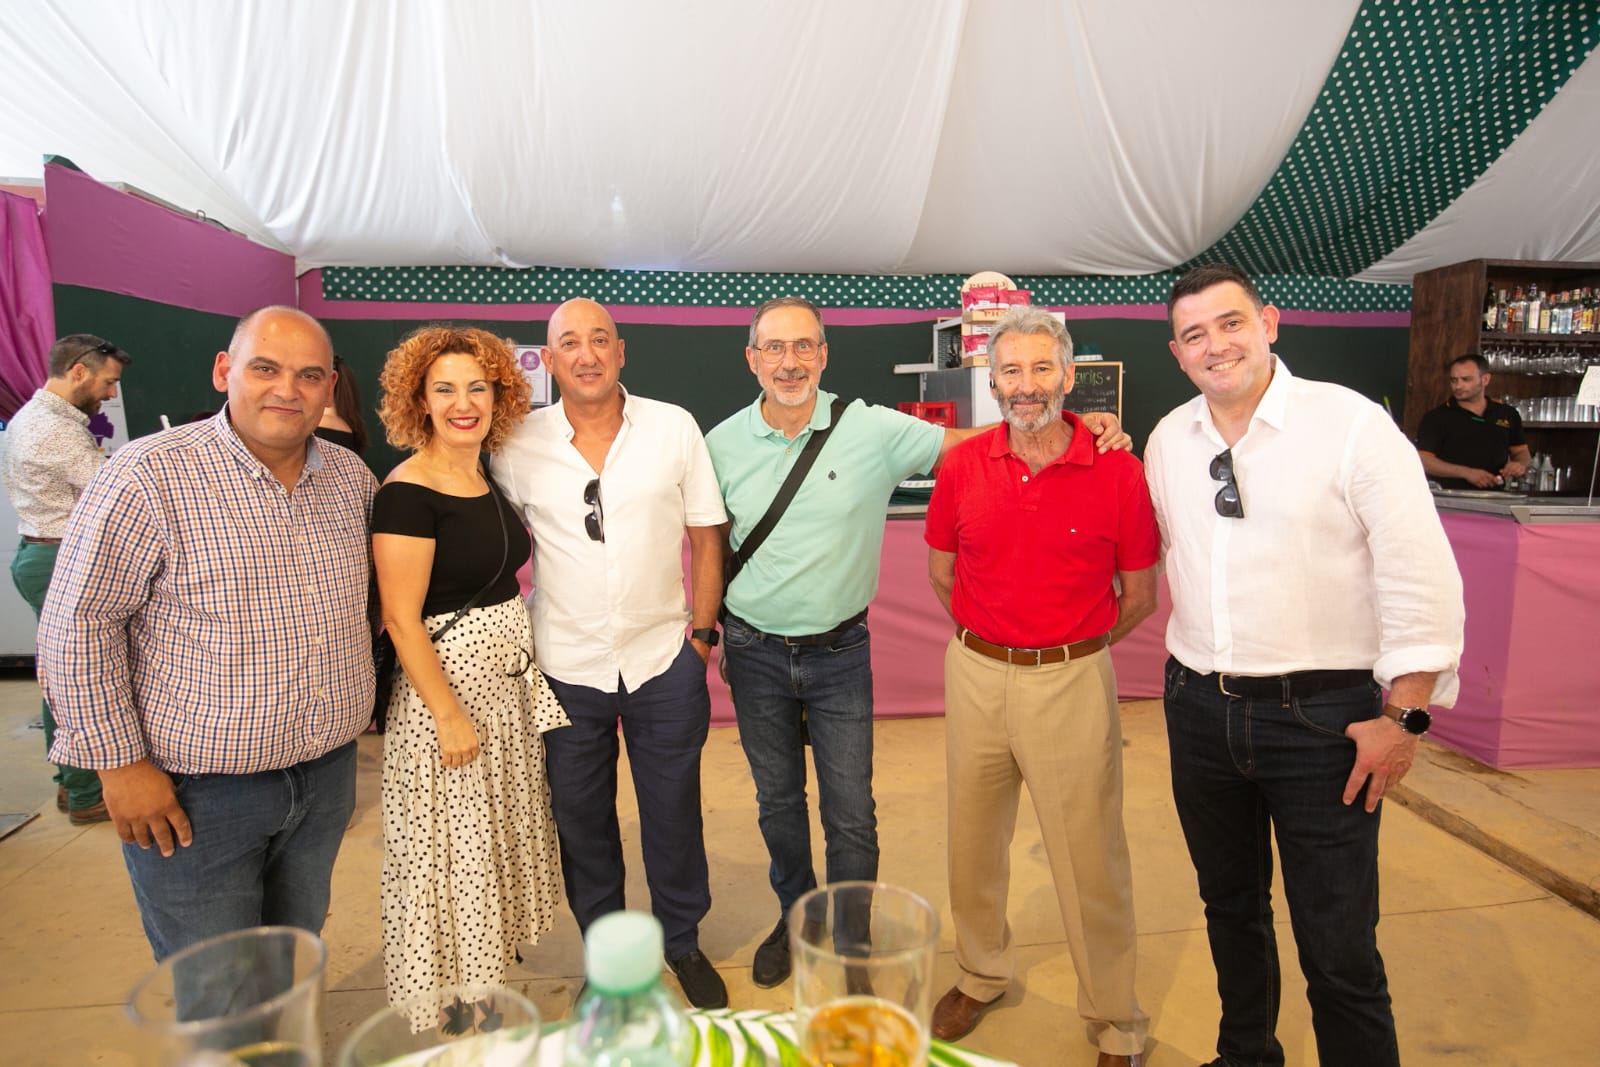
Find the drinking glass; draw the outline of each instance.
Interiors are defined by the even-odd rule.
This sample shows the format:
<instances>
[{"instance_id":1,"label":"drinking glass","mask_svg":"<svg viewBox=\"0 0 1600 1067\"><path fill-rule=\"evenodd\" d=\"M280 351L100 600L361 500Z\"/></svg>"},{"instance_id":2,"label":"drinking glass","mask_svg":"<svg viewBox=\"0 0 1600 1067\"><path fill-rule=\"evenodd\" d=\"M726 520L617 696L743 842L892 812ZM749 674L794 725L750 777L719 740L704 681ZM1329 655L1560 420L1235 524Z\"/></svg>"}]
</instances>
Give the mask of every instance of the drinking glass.
<instances>
[{"instance_id":1,"label":"drinking glass","mask_svg":"<svg viewBox=\"0 0 1600 1067\"><path fill-rule=\"evenodd\" d=\"M788 917L794 973L796 1028L801 1050L810 1064L832 1067L922 1067L927 1063L933 970L939 929L938 915L924 899L906 890L878 882L839 882L812 890L795 903Z\"/></svg>"},{"instance_id":2,"label":"drinking glass","mask_svg":"<svg viewBox=\"0 0 1600 1067\"><path fill-rule=\"evenodd\" d=\"M321 1067L323 977L327 951L317 935L292 927L255 927L213 937L170 955L133 987L125 1006L144 1047L144 1062L171 1067Z\"/></svg>"},{"instance_id":3,"label":"drinking glass","mask_svg":"<svg viewBox=\"0 0 1600 1067\"><path fill-rule=\"evenodd\" d=\"M462 985L443 988L433 993L386 1007L360 1024L342 1047L337 1067L403 1067L437 1063L457 1067L530 1067L538 1061L537 1050L541 1034L541 1018L535 1006L515 991L496 985Z\"/></svg>"}]
</instances>

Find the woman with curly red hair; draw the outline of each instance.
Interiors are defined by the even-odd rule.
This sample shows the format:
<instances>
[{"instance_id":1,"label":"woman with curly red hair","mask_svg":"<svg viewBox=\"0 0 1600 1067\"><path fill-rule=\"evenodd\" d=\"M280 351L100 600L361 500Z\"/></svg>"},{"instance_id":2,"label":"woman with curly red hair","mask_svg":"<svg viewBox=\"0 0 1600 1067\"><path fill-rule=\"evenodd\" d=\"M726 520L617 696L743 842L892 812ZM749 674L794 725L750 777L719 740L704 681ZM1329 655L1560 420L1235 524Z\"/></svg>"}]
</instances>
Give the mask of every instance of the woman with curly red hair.
<instances>
[{"instance_id":1,"label":"woman with curly red hair","mask_svg":"<svg viewBox=\"0 0 1600 1067\"><path fill-rule=\"evenodd\" d=\"M521 943L534 943L550 928L560 897L559 855L540 734L569 720L533 662L531 626L515 573L530 556L530 537L487 475L481 455L494 452L529 409L530 389L508 344L480 329L431 326L416 330L391 351L379 379L384 393L379 410L390 443L414 453L391 473L373 501L372 544L383 615L401 666L388 707L382 786L384 847L380 903L388 996L392 1004L450 985L501 982Z\"/></svg>"}]
</instances>

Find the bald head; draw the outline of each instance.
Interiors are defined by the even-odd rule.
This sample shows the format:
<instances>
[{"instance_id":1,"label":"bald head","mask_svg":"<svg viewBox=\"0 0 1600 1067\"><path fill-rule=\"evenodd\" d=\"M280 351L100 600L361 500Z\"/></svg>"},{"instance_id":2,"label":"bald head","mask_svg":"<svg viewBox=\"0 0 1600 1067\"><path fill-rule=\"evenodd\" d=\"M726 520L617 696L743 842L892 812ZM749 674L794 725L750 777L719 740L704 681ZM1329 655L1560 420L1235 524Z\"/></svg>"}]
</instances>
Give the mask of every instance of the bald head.
<instances>
[{"instance_id":1,"label":"bald head","mask_svg":"<svg viewBox=\"0 0 1600 1067\"><path fill-rule=\"evenodd\" d=\"M319 321L299 309L283 305L272 305L263 307L251 312L240 319L230 340L227 351L236 355L245 339L269 323L279 323L292 324L313 331L321 336L329 351L331 362L332 343L325 329Z\"/></svg>"},{"instance_id":2,"label":"bald head","mask_svg":"<svg viewBox=\"0 0 1600 1067\"><path fill-rule=\"evenodd\" d=\"M576 298L561 305L552 316L548 328L547 363L560 391L563 403L570 407L599 407L620 401L618 386L621 368L624 364L624 343L618 338L615 323L605 308L593 300Z\"/></svg>"}]
</instances>

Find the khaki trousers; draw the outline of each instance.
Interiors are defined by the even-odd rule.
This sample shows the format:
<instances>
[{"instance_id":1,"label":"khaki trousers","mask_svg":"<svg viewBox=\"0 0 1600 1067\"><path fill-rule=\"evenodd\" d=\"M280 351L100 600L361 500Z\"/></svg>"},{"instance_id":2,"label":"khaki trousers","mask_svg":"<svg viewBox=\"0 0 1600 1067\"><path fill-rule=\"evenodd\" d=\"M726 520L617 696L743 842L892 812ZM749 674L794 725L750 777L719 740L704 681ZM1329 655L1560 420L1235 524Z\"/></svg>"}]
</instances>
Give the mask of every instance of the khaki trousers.
<instances>
[{"instance_id":1,"label":"khaki trousers","mask_svg":"<svg viewBox=\"0 0 1600 1067\"><path fill-rule=\"evenodd\" d=\"M946 650L945 671L950 905L954 921L960 991L983 1002L1004 994L1014 973L1014 942L1006 915L1010 868L1009 854L1023 782L1033 800L1078 981L1078 1006L1090 1042L1111 1055L1142 1052L1149 1024L1134 995L1136 940L1128 847L1122 819L1121 739L1112 662L1107 649L1066 663L1034 667L1013 666L979 655L953 639Z\"/></svg>"}]
</instances>

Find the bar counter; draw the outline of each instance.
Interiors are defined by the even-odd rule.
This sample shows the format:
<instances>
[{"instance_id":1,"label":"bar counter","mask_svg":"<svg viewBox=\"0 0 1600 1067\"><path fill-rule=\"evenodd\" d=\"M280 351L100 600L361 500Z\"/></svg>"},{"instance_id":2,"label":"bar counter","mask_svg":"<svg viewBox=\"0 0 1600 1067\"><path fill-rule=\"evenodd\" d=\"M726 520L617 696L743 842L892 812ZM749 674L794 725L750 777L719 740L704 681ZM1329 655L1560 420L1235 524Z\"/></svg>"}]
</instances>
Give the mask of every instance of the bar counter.
<instances>
[{"instance_id":1,"label":"bar counter","mask_svg":"<svg viewBox=\"0 0 1600 1067\"><path fill-rule=\"evenodd\" d=\"M1441 518L1464 579L1466 631L1459 702L1436 715L1432 737L1499 769L1600 767L1600 506L1589 506L1584 498L1512 497L1498 493L1436 493ZM953 628L928 585L920 508L897 509L885 532L879 593L870 607L876 711L879 717L942 714L943 653ZM1162 696L1165 627L1171 604L1163 577L1157 613L1112 649L1121 700ZM712 671L713 722L730 725L734 717L726 688Z\"/></svg>"},{"instance_id":2,"label":"bar counter","mask_svg":"<svg viewBox=\"0 0 1600 1067\"><path fill-rule=\"evenodd\" d=\"M1528 497L1437 490L1436 504L1462 574L1466 606L1466 626L1460 696L1455 707L1436 714L1432 737L1499 769L1600 767L1600 545L1600 509L1581 497Z\"/></svg>"}]
</instances>

